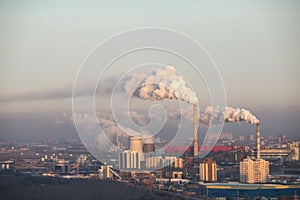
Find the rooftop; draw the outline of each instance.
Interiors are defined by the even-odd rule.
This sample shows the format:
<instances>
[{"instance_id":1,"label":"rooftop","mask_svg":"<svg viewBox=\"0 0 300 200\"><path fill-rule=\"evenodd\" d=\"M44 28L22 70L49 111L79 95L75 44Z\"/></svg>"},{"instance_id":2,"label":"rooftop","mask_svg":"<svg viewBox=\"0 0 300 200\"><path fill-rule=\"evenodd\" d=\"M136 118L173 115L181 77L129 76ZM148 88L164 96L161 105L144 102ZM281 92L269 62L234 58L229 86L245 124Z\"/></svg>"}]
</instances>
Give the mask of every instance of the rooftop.
<instances>
[{"instance_id":1,"label":"rooftop","mask_svg":"<svg viewBox=\"0 0 300 200\"><path fill-rule=\"evenodd\" d=\"M248 190L267 189L300 189L300 185L292 185L274 184L249 184L234 182L230 183L200 183L200 185L205 186L208 188L215 189L239 189Z\"/></svg>"}]
</instances>

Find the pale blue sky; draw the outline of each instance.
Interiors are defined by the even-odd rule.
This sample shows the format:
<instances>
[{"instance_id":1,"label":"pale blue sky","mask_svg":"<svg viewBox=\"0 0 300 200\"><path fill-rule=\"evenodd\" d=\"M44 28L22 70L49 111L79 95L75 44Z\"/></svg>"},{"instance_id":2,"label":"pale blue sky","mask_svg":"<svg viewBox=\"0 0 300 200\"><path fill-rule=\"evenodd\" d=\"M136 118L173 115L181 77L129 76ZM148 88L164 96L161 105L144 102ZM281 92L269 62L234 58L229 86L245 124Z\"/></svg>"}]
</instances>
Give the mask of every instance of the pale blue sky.
<instances>
[{"instance_id":1,"label":"pale blue sky","mask_svg":"<svg viewBox=\"0 0 300 200\"><path fill-rule=\"evenodd\" d=\"M208 1L153 1L146 3L139 1L111 1L107 2L65 1L15 1L0 1L0 109L1 113L64 111L71 111L71 90L79 66L90 50L99 43L112 35L128 29L147 26L163 27L177 30L191 36L204 46L218 65L224 80L228 104L234 106L242 106L253 110L265 108L289 108L296 109L298 113L300 108L299 74L300 52L300 1ZM39 95L47 97L41 101Z\"/></svg>"}]
</instances>

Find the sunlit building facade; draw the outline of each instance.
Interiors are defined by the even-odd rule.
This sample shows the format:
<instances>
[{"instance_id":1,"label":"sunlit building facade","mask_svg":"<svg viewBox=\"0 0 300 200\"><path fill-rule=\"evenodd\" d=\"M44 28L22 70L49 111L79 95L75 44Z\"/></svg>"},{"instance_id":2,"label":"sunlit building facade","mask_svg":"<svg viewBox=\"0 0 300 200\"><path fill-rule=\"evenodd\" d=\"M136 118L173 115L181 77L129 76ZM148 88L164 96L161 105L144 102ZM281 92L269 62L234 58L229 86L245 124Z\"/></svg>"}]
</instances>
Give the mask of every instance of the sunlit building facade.
<instances>
[{"instance_id":1,"label":"sunlit building facade","mask_svg":"<svg viewBox=\"0 0 300 200\"><path fill-rule=\"evenodd\" d=\"M201 160L199 165L200 181L211 182L216 182L217 180L217 166L216 161L210 158L205 158L207 159Z\"/></svg>"},{"instance_id":2,"label":"sunlit building facade","mask_svg":"<svg viewBox=\"0 0 300 200\"><path fill-rule=\"evenodd\" d=\"M125 150L125 151L120 153L119 162L120 169L140 169L140 157L139 152L135 151Z\"/></svg>"},{"instance_id":3,"label":"sunlit building facade","mask_svg":"<svg viewBox=\"0 0 300 200\"><path fill-rule=\"evenodd\" d=\"M262 159L254 159L254 160L249 157L248 157L241 162L240 163L240 182L245 183L265 183L269 174L269 162Z\"/></svg>"}]
</instances>

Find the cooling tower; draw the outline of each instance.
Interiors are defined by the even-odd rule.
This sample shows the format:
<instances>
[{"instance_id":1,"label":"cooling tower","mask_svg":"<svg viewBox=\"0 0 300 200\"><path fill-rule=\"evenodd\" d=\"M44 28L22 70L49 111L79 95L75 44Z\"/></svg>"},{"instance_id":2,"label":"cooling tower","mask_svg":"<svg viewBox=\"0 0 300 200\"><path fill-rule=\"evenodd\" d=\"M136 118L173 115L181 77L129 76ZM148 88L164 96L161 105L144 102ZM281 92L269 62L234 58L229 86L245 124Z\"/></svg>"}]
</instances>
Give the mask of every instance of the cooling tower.
<instances>
[{"instance_id":1,"label":"cooling tower","mask_svg":"<svg viewBox=\"0 0 300 200\"><path fill-rule=\"evenodd\" d=\"M150 153L155 152L155 148L153 143L145 143L143 146L143 152L146 153Z\"/></svg>"},{"instance_id":2,"label":"cooling tower","mask_svg":"<svg viewBox=\"0 0 300 200\"><path fill-rule=\"evenodd\" d=\"M256 126L256 130L257 144L257 158L259 161L260 157L260 123L257 123Z\"/></svg>"},{"instance_id":3,"label":"cooling tower","mask_svg":"<svg viewBox=\"0 0 300 200\"><path fill-rule=\"evenodd\" d=\"M130 151L137 151L139 154L141 162L142 161L144 161L144 158L142 146L142 138L138 136L131 136L130 139Z\"/></svg>"},{"instance_id":4,"label":"cooling tower","mask_svg":"<svg viewBox=\"0 0 300 200\"><path fill-rule=\"evenodd\" d=\"M194 157L198 157L198 121L197 117L198 119L197 112L198 112L197 109L197 104L193 104L193 116L194 132L194 145L193 143L194 149Z\"/></svg>"},{"instance_id":5,"label":"cooling tower","mask_svg":"<svg viewBox=\"0 0 300 200\"><path fill-rule=\"evenodd\" d=\"M137 136L131 136L130 139L130 150L133 151L138 151L136 152L141 153L143 152L142 147L142 138Z\"/></svg>"}]
</instances>

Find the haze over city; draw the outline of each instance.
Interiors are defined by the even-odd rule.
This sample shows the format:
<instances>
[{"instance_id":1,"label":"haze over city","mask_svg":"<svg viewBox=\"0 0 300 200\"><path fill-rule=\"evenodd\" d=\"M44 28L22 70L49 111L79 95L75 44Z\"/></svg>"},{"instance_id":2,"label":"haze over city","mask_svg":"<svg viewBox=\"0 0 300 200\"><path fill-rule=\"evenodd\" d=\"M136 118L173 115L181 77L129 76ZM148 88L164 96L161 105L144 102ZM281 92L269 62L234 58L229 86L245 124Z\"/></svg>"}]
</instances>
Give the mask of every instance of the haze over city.
<instances>
[{"instance_id":1,"label":"haze over city","mask_svg":"<svg viewBox=\"0 0 300 200\"><path fill-rule=\"evenodd\" d=\"M1 3L1 17L0 22L2 29L0 36L1 66L0 85L1 89L0 106L1 138L15 139L20 138L42 139L54 136L64 138L77 136L71 119L71 102L72 88L78 68L91 49L108 37L121 31L128 30L138 27L164 27L177 30L192 37L204 46L218 66L223 77L227 100L227 105L247 108L257 115L263 124L262 131L264 135L277 135L285 133L291 136L298 136L300 129L299 120L300 116L298 67L299 63L299 36L300 31L299 22L299 2L295 1L282 2L273 0L272 4L257 1L245 3L234 1L229 3L219 2L195 3L191 6L174 1L170 9L167 2L158 4L152 3L142 4L136 1L133 5L123 2L115 3L95 3L100 6L73 1L71 6L67 1L58 3L38 3L34 1L22 2L11 1ZM224 130L238 134L248 134L254 131L252 127L246 124L237 125L227 124ZM170 60L166 62L179 68L183 67ZM106 86L111 88L116 84L112 82ZM207 106L209 102L205 102L199 106ZM100 98L110 98L108 94Z\"/></svg>"}]
</instances>

